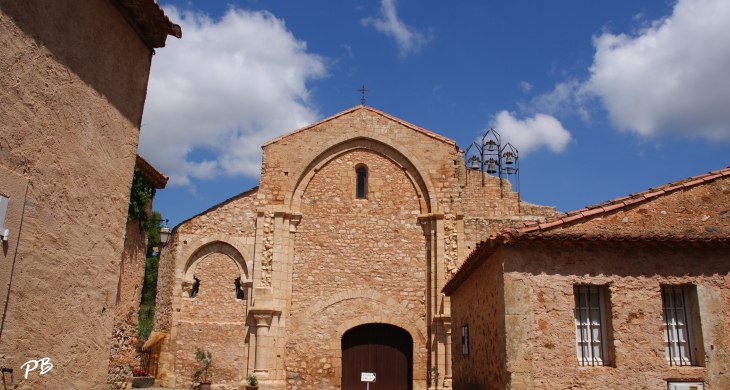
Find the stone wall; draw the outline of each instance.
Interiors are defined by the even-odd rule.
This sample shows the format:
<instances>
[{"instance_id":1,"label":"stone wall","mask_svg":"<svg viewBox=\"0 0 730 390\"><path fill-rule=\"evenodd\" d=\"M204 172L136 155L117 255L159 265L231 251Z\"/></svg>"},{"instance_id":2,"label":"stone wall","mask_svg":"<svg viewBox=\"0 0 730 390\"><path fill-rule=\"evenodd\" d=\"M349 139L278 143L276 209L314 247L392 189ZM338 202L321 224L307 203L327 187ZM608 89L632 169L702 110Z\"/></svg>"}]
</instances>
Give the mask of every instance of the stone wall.
<instances>
[{"instance_id":1,"label":"stone wall","mask_svg":"<svg viewBox=\"0 0 730 390\"><path fill-rule=\"evenodd\" d=\"M352 148L365 148L392 157L414 177L414 184L430 202L431 212L441 207L445 213L456 212L452 208L452 200L458 198L456 169L461 160L459 150L454 142L439 135L419 128L368 107L356 107L316 124L265 143L259 199L268 199L274 204L291 204L296 212L299 197L306 188L300 185L308 180L307 173L313 174L316 169L334 155Z\"/></svg>"},{"instance_id":2,"label":"stone wall","mask_svg":"<svg viewBox=\"0 0 730 390\"><path fill-rule=\"evenodd\" d=\"M662 243L644 247L623 243L585 247L547 246L505 248L504 284L516 283L531 287L512 294L531 308L533 319L526 324L523 336L516 331L507 334L507 339L524 339L530 353L521 355L523 365L529 365L532 379L531 386L518 388L552 389L559 388L642 388L653 389L666 388L667 380L703 381L709 390L730 388L730 381L726 374L730 368L728 352L730 329L727 319L730 314L730 264L727 260L728 246L700 249L690 246ZM573 286L577 284L606 285L610 292L610 332L612 363L607 367L584 367L577 365ZM703 344L698 346L700 366L670 367L665 357L663 338L661 285L696 285L700 318L693 324L695 332L700 332ZM516 360L520 351L514 351L512 359Z\"/></svg>"},{"instance_id":3,"label":"stone wall","mask_svg":"<svg viewBox=\"0 0 730 390\"><path fill-rule=\"evenodd\" d=\"M179 224L173 231L170 241L161 254L159 269L154 331L169 333L161 345L158 372L158 384L169 386L184 386L192 384L191 378L195 369L194 357L195 347L212 351L215 366L212 371L214 383L225 388L235 388L247 373L249 331L247 323L247 307L251 294L251 271L253 267L253 239L256 229L256 208L261 203L256 199L257 189L253 188ZM230 299L235 278L242 278L247 300L243 301ZM188 298L195 277L201 280L201 295L195 298ZM207 292L200 275L214 281L213 289ZM215 264L207 264L216 259Z\"/></svg>"},{"instance_id":4,"label":"stone wall","mask_svg":"<svg viewBox=\"0 0 730 390\"><path fill-rule=\"evenodd\" d=\"M468 170L462 175L460 186L461 190L460 197L459 211L464 215L464 243L465 251L461 257L461 261L482 241L506 228L528 221L534 221L559 214L554 207L535 205L520 200L518 194L512 191L512 186L508 179L502 179L502 188L500 188L500 178L475 170ZM482 175L485 179L482 185ZM512 175L509 179L516 179Z\"/></svg>"},{"instance_id":5,"label":"stone wall","mask_svg":"<svg viewBox=\"0 0 730 390\"><path fill-rule=\"evenodd\" d=\"M371 151L359 149L339 156L320 169L309 184L302 198L302 220L299 224L295 248L292 282L291 315L298 327L287 331L287 373L298 377L292 381L291 389L322 388L333 388L339 384L332 359L340 350L340 346L333 350L329 345L339 337L336 331L341 319L361 317L397 316L393 309L365 296L353 301L337 302L314 313L306 309L346 291L376 291L391 299L399 310L419 319L426 315L424 282L427 270L424 233L418 220L420 205L412 183L400 168L383 156ZM367 199L355 199L356 179L355 169L360 166L367 166ZM414 357L420 363L414 377L424 379L425 339L413 349L422 358ZM419 332L426 334L425 326ZM418 335L412 335L415 341L419 339Z\"/></svg>"},{"instance_id":6,"label":"stone wall","mask_svg":"<svg viewBox=\"0 0 730 390\"><path fill-rule=\"evenodd\" d=\"M214 252L199 260L194 275L199 281L199 288L196 296L192 298L183 298L178 330L174 344L170 348L175 357L176 387L190 386L197 363L194 358L197 347L211 352L213 357L214 365L208 373L208 379L215 383L221 389L236 389L238 384L245 378L247 354L246 341L248 330L246 325L247 311L247 303L245 299L236 299L235 281L241 277L240 271L231 257L219 252Z\"/></svg>"},{"instance_id":7,"label":"stone wall","mask_svg":"<svg viewBox=\"0 0 730 390\"><path fill-rule=\"evenodd\" d=\"M449 303L439 291L448 277L455 271L473 244L486 238L494 229L530 218L519 211L517 195L505 183L505 200L494 200L496 178L488 179L490 186L482 187L481 182L466 185L461 152L453 141L368 107L358 106L264 144L260 188L232 198L180 224L173 231L173 244L163 252L158 285L158 307L155 330L170 330L170 335L162 347L159 384L174 385L177 377L185 377L176 361L185 357L172 354L177 345L190 343L196 335L183 330L184 295L192 282L189 265L207 245L230 245L242 254L248 269L252 294L248 317L250 328L247 338L248 363L242 374L256 373L263 387L271 389L294 389L337 388L342 375L341 336L352 327L369 323L388 323L409 331L414 341L413 371L414 389L425 389L429 367L437 366L449 388L449 332L443 325L449 323ZM357 166L367 166L367 199L355 199ZM554 213L554 208L533 207L529 210ZM472 194L475 198L463 203Z\"/></svg>"},{"instance_id":8,"label":"stone wall","mask_svg":"<svg viewBox=\"0 0 730 390\"><path fill-rule=\"evenodd\" d=\"M131 389L132 369L139 366L136 349L140 341L138 334L138 314L143 280L144 276L147 244L145 232L141 230L140 222L132 221L127 223L124 249L120 266L120 277L117 288L117 293L109 363L109 373L107 379L107 389Z\"/></svg>"},{"instance_id":9,"label":"stone wall","mask_svg":"<svg viewBox=\"0 0 730 390\"><path fill-rule=\"evenodd\" d=\"M0 359L5 366L15 368L17 389L47 389L54 388L97 389L105 387L128 203L151 56L151 52L111 1L0 1L0 163L4 170L27 180L27 191L11 196L11 206L22 204L22 226L10 232L17 241L17 251L1 254L0 271L4 286L13 276L9 296L2 295L2 304L7 304L0 345ZM49 357L55 368L41 377L38 371L30 373L26 381L19 367L28 360Z\"/></svg>"},{"instance_id":10,"label":"stone wall","mask_svg":"<svg viewBox=\"0 0 730 390\"><path fill-rule=\"evenodd\" d=\"M506 356L505 351L504 294L503 267L501 256L496 255L491 258L456 292L451 296L452 308L452 340L453 386L453 390L484 390L503 389L505 385L504 373ZM462 328L465 324L469 326L469 354L465 357L462 352Z\"/></svg>"}]
</instances>

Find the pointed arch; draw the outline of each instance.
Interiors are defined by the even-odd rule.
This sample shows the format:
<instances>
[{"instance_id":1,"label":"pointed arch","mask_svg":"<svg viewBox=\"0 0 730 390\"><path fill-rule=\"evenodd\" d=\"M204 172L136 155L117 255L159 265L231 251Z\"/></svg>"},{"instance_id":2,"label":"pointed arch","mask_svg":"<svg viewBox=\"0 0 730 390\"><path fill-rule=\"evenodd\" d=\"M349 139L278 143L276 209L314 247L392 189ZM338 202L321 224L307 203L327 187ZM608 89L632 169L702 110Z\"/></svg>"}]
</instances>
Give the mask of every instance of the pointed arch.
<instances>
[{"instance_id":1,"label":"pointed arch","mask_svg":"<svg viewBox=\"0 0 730 390\"><path fill-rule=\"evenodd\" d=\"M422 214L428 214L434 207L431 203L431 196L434 192L433 186L427 175L423 175L421 170L417 165L415 157L398 146L389 145L382 141L372 138L359 137L357 138L346 138L336 143L332 144L314 159L310 163L299 178L292 193L287 196L290 209L294 212L301 212L301 200L309 184L317 172L328 163L341 155L360 149L372 151L386 158L402 169L412 184L418 196Z\"/></svg>"},{"instance_id":2,"label":"pointed arch","mask_svg":"<svg viewBox=\"0 0 730 390\"><path fill-rule=\"evenodd\" d=\"M216 239L208 241L200 241L194 244L184 255L186 259L185 265L183 269L183 284L190 284L194 283L194 278L196 267L200 261L212 253L223 253L233 260L240 272L242 282L246 282L250 281L250 275L247 264L242 252L249 253L244 248L235 246L228 242Z\"/></svg>"}]
</instances>

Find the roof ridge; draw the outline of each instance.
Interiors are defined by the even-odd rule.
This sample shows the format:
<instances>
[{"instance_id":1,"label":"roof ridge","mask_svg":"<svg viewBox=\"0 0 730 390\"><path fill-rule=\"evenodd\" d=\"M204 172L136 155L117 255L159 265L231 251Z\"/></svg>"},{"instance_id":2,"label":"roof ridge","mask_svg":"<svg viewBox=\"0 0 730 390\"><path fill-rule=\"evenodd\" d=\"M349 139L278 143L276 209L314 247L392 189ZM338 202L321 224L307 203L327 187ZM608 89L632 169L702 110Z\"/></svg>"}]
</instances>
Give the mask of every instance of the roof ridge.
<instances>
[{"instance_id":1,"label":"roof ridge","mask_svg":"<svg viewBox=\"0 0 730 390\"><path fill-rule=\"evenodd\" d=\"M415 125L379 110L365 105L357 105L311 124L289 132L265 142L261 147L264 147L277 142L292 135L305 131L309 129L360 109L364 109L380 115L426 135L444 142L452 144L456 147L456 142L439 134Z\"/></svg>"},{"instance_id":2,"label":"roof ridge","mask_svg":"<svg viewBox=\"0 0 730 390\"><path fill-rule=\"evenodd\" d=\"M612 211L651 199L681 189L688 188L726 176L730 176L730 167L721 169L675 181L607 201L587 206L583 208L566 212L554 217L548 217L537 223L525 223L503 230L503 232L512 231L516 231L519 233L525 233L539 231L552 228L566 223L589 217L594 215Z\"/></svg>"}]
</instances>

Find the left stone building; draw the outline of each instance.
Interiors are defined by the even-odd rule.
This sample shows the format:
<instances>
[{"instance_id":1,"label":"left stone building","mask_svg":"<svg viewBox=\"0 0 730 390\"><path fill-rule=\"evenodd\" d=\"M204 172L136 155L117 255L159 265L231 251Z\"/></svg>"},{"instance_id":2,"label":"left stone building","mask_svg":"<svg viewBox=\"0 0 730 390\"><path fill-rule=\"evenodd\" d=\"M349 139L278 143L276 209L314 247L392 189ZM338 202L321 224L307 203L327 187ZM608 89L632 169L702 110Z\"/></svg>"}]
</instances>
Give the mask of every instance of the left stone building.
<instances>
[{"instance_id":1,"label":"left stone building","mask_svg":"<svg viewBox=\"0 0 730 390\"><path fill-rule=\"evenodd\" d=\"M112 328L120 271L129 196L153 50L164 46L167 35L181 36L179 27L171 23L153 0L77 0L73 1L1 0L0 5L0 186L1 204L4 210L2 252L0 256L0 300L3 314L0 326L0 365L14 371L15 389L100 389L106 384ZM10 384L10 375L3 372L5 384Z\"/></svg>"},{"instance_id":2,"label":"left stone building","mask_svg":"<svg viewBox=\"0 0 730 390\"><path fill-rule=\"evenodd\" d=\"M380 388L419 390L436 385L429 375L434 367L440 372L439 388L451 386L450 306L440 289L476 244L503 227L556 214L554 208L523 203L508 181L465 167L464 153L454 141L364 105L356 106L317 123L264 143L260 185L177 225L160 259L154 330L157 381L160 385L181 387L191 385L196 347L213 352L212 382L219 389L239 389L246 375L255 374L265 389L361 389L360 372L374 372Z\"/></svg>"}]
</instances>

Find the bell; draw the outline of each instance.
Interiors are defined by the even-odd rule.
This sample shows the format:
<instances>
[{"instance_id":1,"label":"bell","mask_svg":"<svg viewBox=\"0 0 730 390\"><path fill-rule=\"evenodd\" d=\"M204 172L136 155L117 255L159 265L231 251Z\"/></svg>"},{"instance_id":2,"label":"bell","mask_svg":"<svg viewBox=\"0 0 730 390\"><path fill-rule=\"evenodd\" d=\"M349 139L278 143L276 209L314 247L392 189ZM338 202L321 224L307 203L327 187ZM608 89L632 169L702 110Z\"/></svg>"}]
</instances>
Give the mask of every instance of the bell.
<instances>
[{"instance_id":1,"label":"bell","mask_svg":"<svg viewBox=\"0 0 730 390\"><path fill-rule=\"evenodd\" d=\"M470 169L474 170L478 170L479 169L478 160L476 159L471 159L471 164Z\"/></svg>"},{"instance_id":2,"label":"bell","mask_svg":"<svg viewBox=\"0 0 730 390\"><path fill-rule=\"evenodd\" d=\"M506 159L505 163L508 164L513 164L512 154L508 152L507 154L506 152Z\"/></svg>"},{"instance_id":3,"label":"bell","mask_svg":"<svg viewBox=\"0 0 730 390\"><path fill-rule=\"evenodd\" d=\"M507 167L506 169L506 173L509 175L514 173L514 169L510 167Z\"/></svg>"},{"instance_id":4,"label":"bell","mask_svg":"<svg viewBox=\"0 0 730 390\"><path fill-rule=\"evenodd\" d=\"M493 159L490 159L488 163L487 172L487 173L491 174L495 174L497 172L495 166L495 164Z\"/></svg>"},{"instance_id":5,"label":"bell","mask_svg":"<svg viewBox=\"0 0 730 390\"><path fill-rule=\"evenodd\" d=\"M495 142L491 140L487 142L488 147L488 151L493 152L495 149Z\"/></svg>"}]
</instances>

